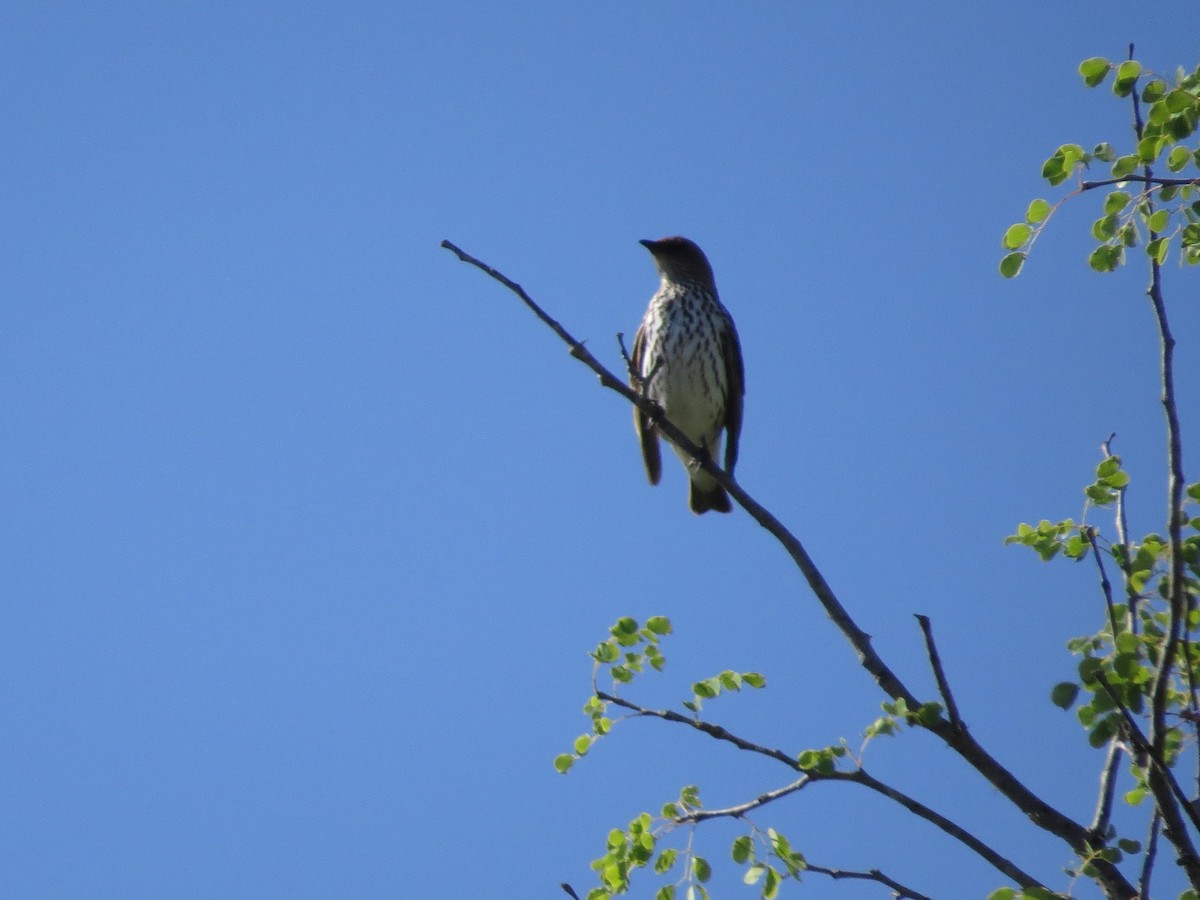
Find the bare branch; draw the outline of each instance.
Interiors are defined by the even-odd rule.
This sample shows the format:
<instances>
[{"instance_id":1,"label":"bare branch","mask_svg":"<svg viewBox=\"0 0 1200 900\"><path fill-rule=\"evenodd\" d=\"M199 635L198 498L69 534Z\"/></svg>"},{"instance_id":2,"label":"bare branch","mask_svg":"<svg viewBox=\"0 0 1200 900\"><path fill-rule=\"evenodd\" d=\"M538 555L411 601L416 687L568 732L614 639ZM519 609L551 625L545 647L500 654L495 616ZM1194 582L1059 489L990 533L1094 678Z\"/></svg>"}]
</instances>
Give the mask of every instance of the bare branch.
<instances>
[{"instance_id":1,"label":"bare branch","mask_svg":"<svg viewBox=\"0 0 1200 900\"><path fill-rule=\"evenodd\" d=\"M782 787L763 793L753 800L725 808L696 810L678 817L675 821L681 824L696 823L709 819L726 818L739 818L776 800L797 792L816 781L822 780L821 776L806 774L802 777Z\"/></svg>"},{"instance_id":2,"label":"bare branch","mask_svg":"<svg viewBox=\"0 0 1200 900\"><path fill-rule=\"evenodd\" d=\"M960 715L942 666L941 660L935 644L929 617L917 613L915 616L923 633L926 645L928 658L936 680L939 691L946 705L947 712L951 726L957 729L963 727Z\"/></svg>"},{"instance_id":3,"label":"bare branch","mask_svg":"<svg viewBox=\"0 0 1200 900\"><path fill-rule=\"evenodd\" d=\"M577 894L571 886L567 883L561 883L560 886L562 890L575 900L580 900Z\"/></svg>"},{"instance_id":4,"label":"bare branch","mask_svg":"<svg viewBox=\"0 0 1200 900\"><path fill-rule=\"evenodd\" d=\"M798 762L794 757L780 750L765 747L744 739L719 726L669 710L650 709L599 689L595 696L604 701L631 710L638 716L652 717L686 725L715 739L728 742L740 749L766 756L782 763L793 769L798 769Z\"/></svg>"},{"instance_id":5,"label":"bare branch","mask_svg":"<svg viewBox=\"0 0 1200 900\"><path fill-rule=\"evenodd\" d=\"M1200 184L1200 178L1166 178L1150 176L1129 174L1124 177L1093 181L1084 181L1080 183L1080 190L1085 191L1112 185L1118 185L1130 182L1135 182L1158 186L1179 186Z\"/></svg>"},{"instance_id":6,"label":"bare branch","mask_svg":"<svg viewBox=\"0 0 1200 900\"><path fill-rule=\"evenodd\" d=\"M1100 784L1096 808L1090 829L1094 836L1102 837L1106 832L1111 819L1115 796L1116 784L1123 752L1119 739L1115 736L1109 740L1104 766L1101 771Z\"/></svg>"},{"instance_id":7,"label":"bare branch","mask_svg":"<svg viewBox=\"0 0 1200 900\"><path fill-rule=\"evenodd\" d=\"M896 802L915 815L929 822L968 847L1024 889L1039 888L1046 890L1045 886L963 828L920 802L876 779L860 768L851 773L846 773L844 779L864 786Z\"/></svg>"},{"instance_id":8,"label":"bare branch","mask_svg":"<svg viewBox=\"0 0 1200 900\"><path fill-rule=\"evenodd\" d=\"M1139 881L1139 891L1138 900L1150 900L1150 883L1157 852L1157 845L1161 824L1161 817L1156 810L1151 820L1150 831L1147 839Z\"/></svg>"},{"instance_id":9,"label":"bare branch","mask_svg":"<svg viewBox=\"0 0 1200 900\"><path fill-rule=\"evenodd\" d=\"M848 879L875 881L891 889L893 893L893 897L899 900L932 900L928 896L920 893L892 879L877 869L873 869L863 872L830 868L808 864L805 870L825 875L835 880Z\"/></svg>"},{"instance_id":10,"label":"bare branch","mask_svg":"<svg viewBox=\"0 0 1200 900\"><path fill-rule=\"evenodd\" d=\"M1115 735L1109 742L1105 763L1102 770L1098 800L1091 827L1092 834L1102 836L1106 831L1111 818L1116 786L1116 780L1123 752L1120 744ZM1095 530L1090 527L1083 527L1081 533L1089 544L1098 570L1102 592L1104 596L1114 642L1118 633L1118 625L1112 593L1112 587L1107 575L1102 556L1096 544ZM1111 437L1103 444L1105 452L1108 456Z\"/></svg>"}]
</instances>

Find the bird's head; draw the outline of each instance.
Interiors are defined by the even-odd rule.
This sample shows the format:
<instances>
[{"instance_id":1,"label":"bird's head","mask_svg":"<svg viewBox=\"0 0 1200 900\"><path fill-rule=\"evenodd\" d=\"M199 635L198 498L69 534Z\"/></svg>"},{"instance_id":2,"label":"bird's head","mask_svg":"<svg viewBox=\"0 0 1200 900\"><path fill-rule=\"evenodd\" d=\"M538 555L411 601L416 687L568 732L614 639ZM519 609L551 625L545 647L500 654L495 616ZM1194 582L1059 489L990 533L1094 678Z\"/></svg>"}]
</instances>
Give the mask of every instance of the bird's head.
<instances>
[{"instance_id":1,"label":"bird's head","mask_svg":"<svg viewBox=\"0 0 1200 900\"><path fill-rule=\"evenodd\" d=\"M691 240L677 235L656 240L643 240L639 242L652 254L656 267L665 280L673 282L690 282L715 290L715 283L712 269L703 251Z\"/></svg>"}]
</instances>

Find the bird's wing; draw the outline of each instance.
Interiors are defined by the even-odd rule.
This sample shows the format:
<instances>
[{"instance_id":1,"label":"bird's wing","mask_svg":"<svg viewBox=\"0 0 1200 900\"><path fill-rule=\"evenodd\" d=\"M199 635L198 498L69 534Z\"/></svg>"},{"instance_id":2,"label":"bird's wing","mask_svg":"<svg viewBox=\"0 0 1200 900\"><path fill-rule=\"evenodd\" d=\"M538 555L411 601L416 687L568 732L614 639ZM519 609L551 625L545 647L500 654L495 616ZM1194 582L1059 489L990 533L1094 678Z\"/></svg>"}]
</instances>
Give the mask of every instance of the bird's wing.
<instances>
[{"instance_id":1,"label":"bird's wing","mask_svg":"<svg viewBox=\"0 0 1200 900\"><path fill-rule=\"evenodd\" d=\"M737 461L743 414L744 384L744 365L738 335L731 319L727 319L727 328L722 331L721 346L727 379L725 427L726 431L725 469L731 476Z\"/></svg>"},{"instance_id":2,"label":"bird's wing","mask_svg":"<svg viewBox=\"0 0 1200 900\"><path fill-rule=\"evenodd\" d=\"M658 485L661 475L661 457L658 436L649 419L636 405L633 410L635 429L639 439L646 472L650 484ZM635 376L644 373L643 359L645 350L645 332L643 327L639 326L634 339L631 357L630 385L633 389L645 395L645 390Z\"/></svg>"}]
</instances>

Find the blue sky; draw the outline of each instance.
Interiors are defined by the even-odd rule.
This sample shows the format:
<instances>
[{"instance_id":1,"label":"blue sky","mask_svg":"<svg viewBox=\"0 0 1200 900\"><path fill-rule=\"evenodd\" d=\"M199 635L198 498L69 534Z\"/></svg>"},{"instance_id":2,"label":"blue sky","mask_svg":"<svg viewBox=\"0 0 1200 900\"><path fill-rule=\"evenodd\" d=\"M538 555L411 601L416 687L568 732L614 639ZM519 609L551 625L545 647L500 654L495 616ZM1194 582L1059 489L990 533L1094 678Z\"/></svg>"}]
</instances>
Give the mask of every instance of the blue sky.
<instances>
[{"instance_id":1,"label":"blue sky","mask_svg":"<svg viewBox=\"0 0 1200 900\"><path fill-rule=\"evenodd\" d=\"M0 11L0 379L5 626L0 631L0 895L11 897L559 897L560 880L584 890L607 831L696 782L711 805L732 804L789 781L788 773L663 723L625 722L565 778L550 763L586 726L590 650L619 615L672 617L667 670L628 692L649 705L678 705L693 681L727 668L765 672L769 689L710 703L713 719L789 752L857 738L882 699L778 548L746 515L693 517L673 459L658 489L646 485L628 411L505 291L437 246L446 237L515 278L609 365L620 367L614 333L632 334L657 278L639 239L685 233L706 249L742 338L748 378L739 480L792 527L881 651L923 696L933 694L912 612L930 614L966 720L995 755L1072 816L1089 817L1100 756L1046 694L1073 670L1063 642L1100 624L1093 573L1001 545L1018 521L1078 516L1100 442L1112 431L1132 473L1131 517L1138 532L1160 528L1162 459L1154 338L1139 266L1104 278L1086 270L1092 198L1064 210L1015 284L996 275L1000 235L1038 195L1040 162L1062 142L1124 141L1127 110L1074 74L1081 58L1122 55L1129 40L1152 68L1196 65L1192 34L1107 1L1051 12L1042 4L568 4L12 4ZM937 834L861 792L825 785L759 816L821 866L882 869L934 896L983 896L1004 879ZM1036 832L928 736L873 743L868 768L964 823L1058 888L1070 854ZM1197 428L1194 275L1169 269L1186 429ZM728 864L729 827L696 838L719 867L720 897L751 896ZM808 877L805 896L881 898L882 889Z\"/></svg>"}]
</instances>

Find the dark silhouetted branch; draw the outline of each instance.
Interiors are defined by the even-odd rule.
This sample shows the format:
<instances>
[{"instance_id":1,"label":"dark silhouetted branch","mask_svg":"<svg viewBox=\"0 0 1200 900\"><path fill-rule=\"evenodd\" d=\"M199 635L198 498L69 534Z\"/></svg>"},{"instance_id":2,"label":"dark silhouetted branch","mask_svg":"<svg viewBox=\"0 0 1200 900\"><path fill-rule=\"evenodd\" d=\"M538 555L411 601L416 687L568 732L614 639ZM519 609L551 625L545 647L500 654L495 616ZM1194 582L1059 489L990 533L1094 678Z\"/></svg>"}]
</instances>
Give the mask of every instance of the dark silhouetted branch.
<instances>
[{"instance_id":1,"label":"dark silhouetted branch","mask_svg":"<svg viewBox=\"0 0 1200 900\"><path fill-rule=\"evenodd\" d=\"M939 692L945 704L950 723L953 727L958 728L962 726L961 718L942 665L932 632L932 628L928 617L920 614L915 615L923 634L929 661L935 677Z\"/></svg>"}]
</instances>

